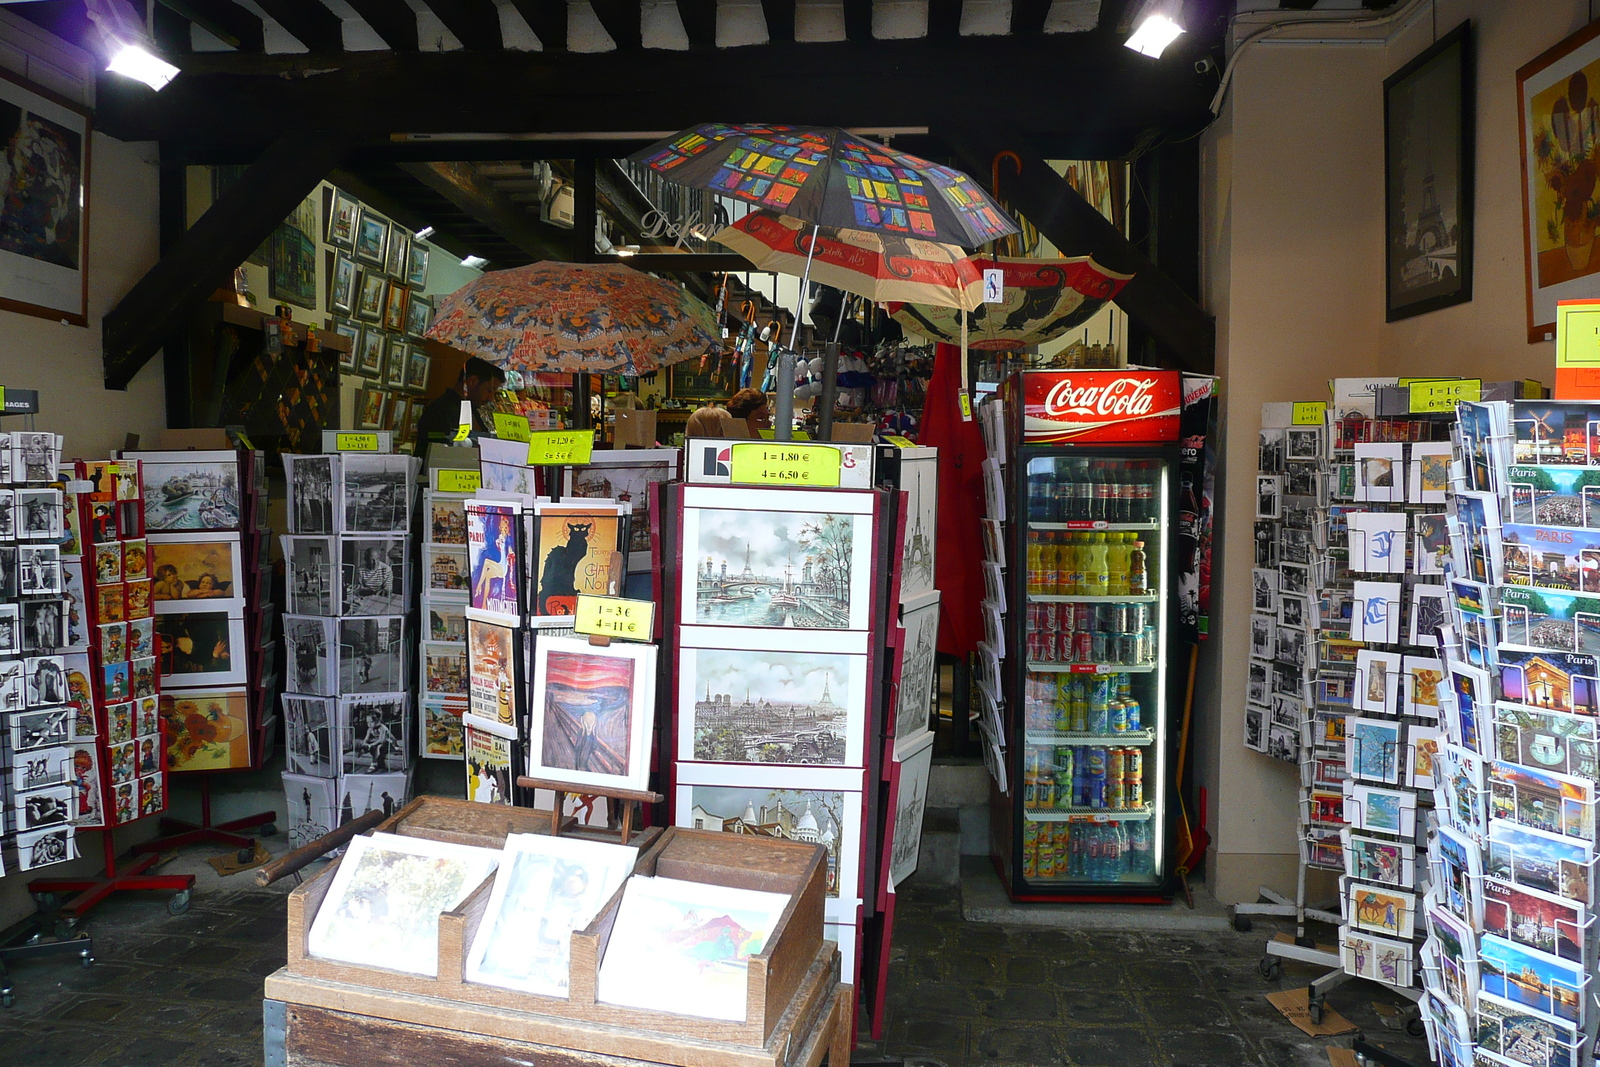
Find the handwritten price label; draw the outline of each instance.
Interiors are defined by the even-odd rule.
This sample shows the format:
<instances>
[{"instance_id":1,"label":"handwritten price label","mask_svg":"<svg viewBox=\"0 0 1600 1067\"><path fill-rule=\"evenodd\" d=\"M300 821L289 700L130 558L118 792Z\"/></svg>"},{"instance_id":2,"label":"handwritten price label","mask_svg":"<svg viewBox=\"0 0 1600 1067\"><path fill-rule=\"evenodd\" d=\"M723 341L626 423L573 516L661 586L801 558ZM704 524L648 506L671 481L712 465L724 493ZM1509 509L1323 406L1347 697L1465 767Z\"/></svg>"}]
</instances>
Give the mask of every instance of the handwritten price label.
<instances>
[{"instance_id":1,"label":"handwritten price label","mask_svg":"<svg viewBox=\"0 0 1600 1067\"><path fill-rule=\"evenodd\" d=\"M503 440L526 442L530 441L530 427L529 420L524 416L501 413L493 413L493 420L496 436Z\"/></svg>"},{"instance_id":2,"label":"handwritten price label","mask_svg":"<svg viewBox=\"0 0 1600 1067\"><path fill-rule=\"evenodd\" d=\"M1319 426L1323 424L1326 409L1326 405L1321 402L1294 402L1292 409L1292 424L1296 426Z\"/></svg>"},{"instance_id":3,"label":"handwritten price label","mask_svg":"<svg viewBox=\"0 0 1600 1067\"><path fill-rule=\"evenodd\" d=\"M477 470L455 469L437 469L436 473L436 490L442 492L475 492L482 488L481 472Z\"/></svg>"},{"instance_id":4,"label":"handwritten price label","mask_svg":"<svg viewBox=\"0 0 1600 1067\"><path fill-rule=\"evenodd\" d=\"M1461 379L1441 381L1419 381L1409 384L1409 411L1414 414L1441 413L1454 412L1457 402L1479 402L1481 395L1481 379Z\"/></svg>"},{"instance_id":5,"label":"handwritten price label","mask_svg":"<svg viewBox=\"0 0 1600 1067\"><path fill-rule=\"evenodd\" d=\"M593 432L586 430L567 431L540 431L530 434L527 465L582 465L590 462L593 448Z\"/></svg>"},{"instance_id":6,"label":"handwritten price label","mask_svg":"<svg viewBox=\"0 0 1600 1067\"><path fill-rule=\"evenodd\" d=\"M739 443L731 446L731 479L734 483L814 487L838 487L842 461L840 449L826 445Z\"/></svg>"},{"instance_id":7,"label":"handwritten price label","mask_svg":"<svg viewBox=\"0 0 1600 1067\"><path fill-rule=\"evenodd\" d=\"M335 435L335 447L340 452L377 452L379 448L379 438L377 434L367 433L352 433L340 432Z\"/></svg>"},{"instance_id":8,"label":"handwritten price label","mask_svg":"<svg viewBox=\"0 0 1600 1067\"><path fill-rule=\"evenodd\" d=\"M641 641L652 640L654 606L652 602L619 598L578 595L574 618L574 630L578 633Z\"/></svg>"}]
</instances>

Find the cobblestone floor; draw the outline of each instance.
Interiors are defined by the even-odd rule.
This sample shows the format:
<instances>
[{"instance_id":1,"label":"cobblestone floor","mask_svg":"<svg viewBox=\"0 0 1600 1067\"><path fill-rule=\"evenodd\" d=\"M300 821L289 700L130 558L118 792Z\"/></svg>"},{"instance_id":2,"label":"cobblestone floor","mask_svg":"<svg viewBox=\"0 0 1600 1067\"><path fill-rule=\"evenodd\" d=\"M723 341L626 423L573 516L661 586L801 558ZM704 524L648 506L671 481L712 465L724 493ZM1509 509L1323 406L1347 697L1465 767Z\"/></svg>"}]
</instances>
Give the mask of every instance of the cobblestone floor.
<instances>
[{"instance_id":1,"label":"cobblestone floor","mask_svg":"<svg viewBox=\"0 0 1600 1067\"><path fill-rule=\"evenodd\" d=\"M1307 1039L1265 1001L1264 992L1303 984L1318 972L1288 963L1279 979L1267 983L1256 970L1270 924L1259 922L1253 934L1082 933L962 922L955 889L912 885L902 887L884 1041L862 1041L858 1060L902 1060L918 1067L1020 1064L1083 1067L1328 1067L1326 1046L1351 1039ZM232 1067L261 1064L261 980L285 962L285 884L264 890L227 884L197 893L187 914L169 916L164 897L122 896L105 903L90 918L97 963L87 970L68 957L15 964L16 1005L0 1013L0 1064L30 1067ZM1400 1001L1368 983L1353 983L1331 993L1328 1003L1362 1028L1368 1038L1421 1065L1427 1061L1422 1043L1385 1027L1373 1005Z\"/></svg>"}]
</instances>

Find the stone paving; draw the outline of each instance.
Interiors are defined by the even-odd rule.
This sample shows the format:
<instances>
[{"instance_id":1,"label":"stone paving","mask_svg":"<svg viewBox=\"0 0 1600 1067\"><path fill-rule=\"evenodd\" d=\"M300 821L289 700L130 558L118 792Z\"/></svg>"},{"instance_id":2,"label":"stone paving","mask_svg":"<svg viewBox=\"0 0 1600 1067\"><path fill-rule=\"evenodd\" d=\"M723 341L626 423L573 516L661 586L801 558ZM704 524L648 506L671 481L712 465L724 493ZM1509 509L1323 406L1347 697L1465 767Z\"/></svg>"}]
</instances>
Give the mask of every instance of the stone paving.
<instances>
[{"instance_id":1,"label":"stone paving","mask_svg":"<svg viewBox=\"0 0 1600 1067\"><path fill-rule=\"evenodd\" d=\"M1255 934L1082 933L962 922L955 889L910 884L902 887L884 1041L862 1041L857 1060L904 1060L919 1067L1020 1064L1083 1067L1327 1067L1327 1040L1304 1038L1265 1001L1264 992L1303 984L1317 972L1289 963L1276 981L1265 982L1256 969L1269 924L1258 922ZM96 964L87 970L68 957L14 964L15 1006L0 1013L0 1064L33 1067L234 1067L261 1064L261 980L285 962L285 882L264 891L231 880L197 891L188 913L172 917L162 896L119 895L92 913L88 926L95 940ZM1427 1061L1421 1042L1384 1027L1372 1003L1398 1003L1398 998L1368 983L1353 983L1331 993L1328 1003L1363 1028L1369 1039L1421 1064Z\"/></svg>"}]
</instances>

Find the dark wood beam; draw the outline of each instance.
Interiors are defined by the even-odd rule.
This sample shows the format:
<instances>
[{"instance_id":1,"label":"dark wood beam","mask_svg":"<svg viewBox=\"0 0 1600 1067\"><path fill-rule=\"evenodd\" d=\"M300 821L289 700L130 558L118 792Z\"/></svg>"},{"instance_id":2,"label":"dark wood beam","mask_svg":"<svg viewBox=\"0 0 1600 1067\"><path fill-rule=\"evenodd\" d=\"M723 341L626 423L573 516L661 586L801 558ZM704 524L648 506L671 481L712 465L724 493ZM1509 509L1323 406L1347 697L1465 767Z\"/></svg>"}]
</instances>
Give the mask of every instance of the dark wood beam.
<instances>
[{"instance_id":1,"label":"dark wood beam","mask_svg":"<svg viewBox=\"0 0 1600 1067\"><path fill-rule=\"evenodd\" d=\"M347 139L331 133L297 130L273 143L211 206L105 316L102 323L105 384L108 389L123 389L161 346L165 338L230 278L232 271L254 251L335 166L348 147Z\"/></svg>"},{"instance_id":2,"label":"dark wood beam","mask_svg":"<svg viewBox=\"0 0 1600 1067\"><path fill-rule=\"evenodd\" d=\"M429 244L442 248L461 259L472 254L485 254L482 245L458 234L459 227L450 225L435 215L423 213L412 206L405 197L374 185L365 175L347 167L339 167L329 173L327 181L415 233L427 225L435 226L435 232L426 239ZM405 181L415 181L406 175Z\"/></svg>"},{"instance_id":3,"label":"dark wood beam","mask_svg":"<svg viewBox=\"0 0 1600 1067\"><path fill-rule=\"evenodd\" d=\"M269 135L312 116L365 142L407 151L418 146L389 140L392 132L539 133L677 130L702 121L716 100L751 122L777 114L794 123L849 126L930 126L967 120L972 108L972 90L958 78L928 78L927 71L966 69L1007 71L984 88L985 105L1023 133L1082 144L1103 133L1121 140L1152 127L1183 137L1209 124L1214 79L1198 79L1189 63L1153 63L1097 33L967 37L947 42L924 39L763 45L703 52L646 49L638 53L504 52L345 53L336 60L298 55L199 54L183 57L184 73L158 95L105 76L97 84L97 125L117 139L182 142L216 152L258 148ZM1094 99L1094 107L1062 107L1063 99ZM423 145L449 159L450 144Z\"/></svg>"},{"instance_id":4,"label":"dark wood beam","mask_svg":"<svg viewBox=\"0 0 1600 1067\"><path fill-rule=\"evenodd\" d=\"M191 24L189 20L171 9L158 4L152 10L151 31L160 54L168 56L177 56L192 52Z\"/></svg>"},{"instance_id":5,"label":"dark wood beam","mask_svg":"<svg viewBox=\"0 0 1600 1067\"><path fill-rule=\"evenodd\" d=\"M545 52L565 52L567 48L568 20L568 6L566 0L512 0L512 4L538 38Z\"/></svg>"},{"instance_id":6,"label":"dark wood beam","mask_svg":"<svg viewBox=\"0 0 1600 1067\"><path fill-rule=\"evenodd\" d=\"M929 0L928 9L928 37L940 40L953 40L959 38L963 4L963 0Z\"/></svg>"},{"instance_id":7,"label":"dark wood beam","mask_svg":"<svg viewBox=\"0 0 1600 1067\"><path fill-rule=\"evenodd\" d=\"M525 252L533 260L562 260L568 257L562 243L565 235L543 223L532 213L499 191L477 174L472 165L464 163L403 163L398 168L444 198L464 213Z\"/></svg>"},{"instance_id":8,"label":"dark wood beam","mask_svg":"<svg viewBox=\"0 0 1600 1067\"><path fill-rule=\"evenodd\" d=\"M769 40L775 43L793 43L795 39L795 0L760 0L767 28Z\"/></svg>"},{"instance_id":9,"label":"dark wood beam","mask_svg":"<svg viewBox=\"0 0 1600 1067\"><path fill-rule=\"evenodd\" d=\"M229 0L159 0L159 5L183 17L225 43L240 51L258 53L264 51L264 34L262 20L252 13Z\"/></svg>"},{"instance_id":10,"label":"dark wood beam","mask_svg":"<svg viewBox=\"0 0 1600 1067\"><path fill-rule=\"evenodd\" d=\"M1013 0L1010 28L1012 34L1030 34L1043 32L1045 22L1053 0Z\"/></svg>"},{"instance_id":11,"label":"dark wood beam","mask_svg":"<svg viewBox=\"0 0 1600 1067\"><path fill-rule=\"evenodd\" d=\"M1134 12L1129 0L1102 0L1097 23L1097 30L1116 35L1124 34L1130 31L1131 27L1128 23Z\"/></svg>"},{"instance_id":12,"label":"dark wood beam","mask_svg":"<svg viewBox=\"0 0 1600 1067\"><path fill-rule=\"evenodd\" d=\"M390 48L398 51L415 52L419 49L418 31L416 13L402 0L347 0L351 7Z\"/></svg>"},{"instance_id":13,"label":"dark wood beam","mask_svg":"<svg viewBox=\"0 0 1600 1067\"><path fill-rule=\"evenodd\" d=\"M324 55L343 52L342 20L318 0L256 0L266 14L307 47L312 54Z\"/></svg>"},{"instance_id":14,"label":"dark wood beam","mask_svg":"<svg viewBox=\"0 0 1600 1067\"><path fill-rule=\"evenodd\" d=\"M961 128L935 131L956 151L958 165L972 174L986 175L995 156L1003 150L1017 151L1022 160L1021 173L1013 178L1008 172L1004 182L1007 200L1066 256L1090 255L1107 270L1134 276L1114 302L1148 331L1175 364L1185 370L1211 373L1215 365L1215 320L1040 158L1015 139L989 130Z\"/></svg>"},{"instance_id":15,"label":"dark wood beam","mask_svg":"<svg viewBox=\"0 0 1600 1067\"><path fill-rule=\"evenodd\" d=\"M843 12L847 39L852 42L868 42L873 40L872 27L872 0L843 0Z\"/></svg>"},{"instance_id":16,"label":"dark wood beam","mask_svg":"<svg viewBox=\"0 0 1600 1067\"><path fill-rule=\"evenodd\" d=\"M688 39L692 48L716 48L717 14L717 0L676 0L676 5Z\"/></svg>"},{"instance_id":17,"label":"dark wood beam","mask_svg":"<svg viewBox=\"0 0 1600 1067\"><path fill-rule=\"evenodd\" d=\"M492 0L431 0L429 7L460 41L466 49L479 51L500 50L503 46L498 10Z\"/></svg>"},{"instance_id":18,"label":"dark wood beam","mask_svg":"<svg viewBox=\"0 0 1600 1067\"><path fill-rule=\"evenodd\" d=\"M574 224L570 232L571 242L571 261L579 263L591 262L596 255L597 211L596 184L596 160L592 155L578 156L573 160Z\"/></svg>"},{"instance_id":19,"label":"dark wood beam","mask_svg":"<svg viewBox=\"0 0 1600 1067\"><path fill-rule=\"evenodd\" d=\"M615 42L619 50L636 51L642 47L641 11L637 0L591 0L591 6L602 25Z\"/></svg>"}]
</instances>

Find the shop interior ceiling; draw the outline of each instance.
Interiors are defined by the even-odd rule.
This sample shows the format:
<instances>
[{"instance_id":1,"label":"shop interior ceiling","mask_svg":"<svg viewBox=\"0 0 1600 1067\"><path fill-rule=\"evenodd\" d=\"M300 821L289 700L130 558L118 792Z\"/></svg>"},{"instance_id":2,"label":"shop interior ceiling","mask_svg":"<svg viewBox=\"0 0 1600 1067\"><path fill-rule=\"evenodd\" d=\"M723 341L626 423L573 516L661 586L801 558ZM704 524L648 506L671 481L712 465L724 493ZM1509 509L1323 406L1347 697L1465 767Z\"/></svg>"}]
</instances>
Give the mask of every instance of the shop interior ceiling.
<instances>
[{"instance_id":1,"label":"shop interior ceiling","mask_svg":"<svg viewBox=\"0 0 1600 1067\"><path fill-rule=\"evenodd\" d=\"M320 180L330 179L413 229L431 224L442 247L505 266L547 258L607 259L584 240L542 220L543 161L573 185L579 217L600 216L617 244L646 244L644 217L660 199L621 158L657 137L707 119L834 125L891 136L895 147L951 162L986 182L995 153L1009 148L1024 158L1021 175L1002 179L1003 194L1055 244L1138 276L1117 302L1146 323L1179 365L1209 370L1215 330L1194 302L1043 164L1050 158L1125 159L1155 144L1191 138L1207 125L1232 0L1188 0L1182 13L1188 32L1154 61L1123 46L1140 0L843 0L842 5L763 0L759 6L699 0L274 0L156 0L150 7L158 49L183 72L161 92L105 74L96 86L95 126L113 138L160 142L165 216L182 217L167 201L187 164L246 164L245 173L194 227L165 232L163 259L104 319L106 385L120 389L196 306ZM94 50L82 0L37 0L5 8ZM702 247L687 258L636 257L632 265L685 275L734 267L738 257Z\"/></svg>"}]
</instances>

